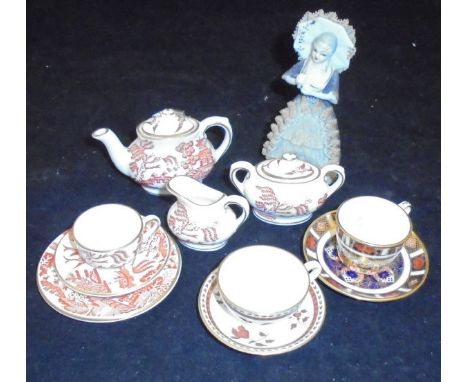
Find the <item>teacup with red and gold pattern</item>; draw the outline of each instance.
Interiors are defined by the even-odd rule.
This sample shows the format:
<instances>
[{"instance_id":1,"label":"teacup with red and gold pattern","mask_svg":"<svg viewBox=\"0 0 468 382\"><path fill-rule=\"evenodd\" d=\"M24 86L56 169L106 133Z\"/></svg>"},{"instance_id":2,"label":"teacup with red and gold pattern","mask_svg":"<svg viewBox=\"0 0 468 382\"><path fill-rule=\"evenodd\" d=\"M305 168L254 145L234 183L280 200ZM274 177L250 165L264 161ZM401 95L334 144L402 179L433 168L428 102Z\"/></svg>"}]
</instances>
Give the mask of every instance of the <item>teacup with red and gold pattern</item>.
<instances>
[{"instance_id":1,"label":"teacup with red and gold pattern","mask_svg":"<svg viewBox=\"0 0 468 382\"><path fill-rule=\"evenodd\" d=\"M360 196L348 200L341 204L336 213L336 237L339 257L344 264L349 267L356 267L362 271L368 273L378 272L390 264L400 252L405 242L412 233L412 222L408 215L411 210L411 205L407 201L396 204L386 199L373 196Z\"/></svg>"}]
</instances>

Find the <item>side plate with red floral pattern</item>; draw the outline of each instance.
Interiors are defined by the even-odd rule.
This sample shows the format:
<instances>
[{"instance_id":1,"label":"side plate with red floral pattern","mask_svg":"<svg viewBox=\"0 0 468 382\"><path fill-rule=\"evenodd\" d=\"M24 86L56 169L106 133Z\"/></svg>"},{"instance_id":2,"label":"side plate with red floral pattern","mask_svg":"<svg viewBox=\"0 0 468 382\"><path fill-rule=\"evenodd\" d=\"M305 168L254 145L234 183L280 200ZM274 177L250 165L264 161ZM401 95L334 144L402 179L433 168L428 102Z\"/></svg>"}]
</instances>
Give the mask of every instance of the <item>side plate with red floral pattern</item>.
<instances>
[{"instance_id":1,"label":"side plate with red floral pattern","mask_svg":"<svg viewBox=\"0 0 468 382\"><path fill-rule=\"evenodd\" d=\"M37 272L37 283L40 294L49 305L58 312L68 317L83 321L100 323L120 321L134 317L147 311L162 302L170 293L176 284L180 274L182 263L180 252L176 243L164 232L170 240L170 253L169 258L163 268L149 284L131 293L113 297L97 297L77 292L65 284L58 274L55 268L55 256L59 243L66 233L61 234L50 244L43 254L39 262Z\"/></svg>"},{"instance_id":2,"label":"side plate with red floral pattern","mask_svg":"<svg viewBox=\"0 0 468 382\"><path fill-rule=\"evenodd\" d=\"M169 237L160 227L148 240L145 246L137 253L133 262L118 268L102 269L94 268L84 261L71 241L71 230L67 231L55 250L55 267L58 274L68 287L76 291L90 296L103 297L113 297L130 293L142 288L150 283L166 265L170 251Z\"/></svg>"}]
</instances>

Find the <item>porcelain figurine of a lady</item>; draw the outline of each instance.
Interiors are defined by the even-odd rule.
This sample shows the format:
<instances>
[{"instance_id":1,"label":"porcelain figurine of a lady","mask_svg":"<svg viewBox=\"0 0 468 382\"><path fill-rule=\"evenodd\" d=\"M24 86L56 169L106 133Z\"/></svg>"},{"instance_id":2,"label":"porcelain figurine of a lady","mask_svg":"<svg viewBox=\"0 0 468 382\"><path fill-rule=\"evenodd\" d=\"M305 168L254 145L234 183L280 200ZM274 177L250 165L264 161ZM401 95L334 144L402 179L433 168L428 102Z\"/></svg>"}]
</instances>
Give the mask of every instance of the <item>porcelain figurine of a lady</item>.
<instances>
[{"instance_id":1,"label":"porcelain figurine of a lady","mask_svg":"<svg viewBox=\"0 0 468 382\"><path fill-rule=\"evenodd\" d=\"M305 60L301 60L290 69L283 74L282 78L288 83L292 85L296 85L302 94L326 100L334 104L338 104L339 90L339 74L333 67L331 63L331 58L335 52L337 47L337 39L335 35L328 32L324 32L315 38L312 42L309 55Z\"/></svg>"},{"instance_id":2,"label":"porcelain figurine of a lady","mask_svg":"<svg viewBox=\"0 0 468 382\"><path fill-rule=\"evenodd\" d=\"M333 106L338 103L340 74L349 68L350 62L356 51L355 45L356 41L354 28L350 25L347 19L339 19L335 13L319 10L314 12L306 12L297 24L293 36L293 47L298 56L298 62L283 74L282 78L288 83L297 87L301 92L282 109L279 114L275 117L263 146L262 152L267 159L279 159L285 154L294 154L299 159L320 168L329 164L339 164L341 155L339 133L336 117L334 113Z\"/></svg>"}]
</instances>

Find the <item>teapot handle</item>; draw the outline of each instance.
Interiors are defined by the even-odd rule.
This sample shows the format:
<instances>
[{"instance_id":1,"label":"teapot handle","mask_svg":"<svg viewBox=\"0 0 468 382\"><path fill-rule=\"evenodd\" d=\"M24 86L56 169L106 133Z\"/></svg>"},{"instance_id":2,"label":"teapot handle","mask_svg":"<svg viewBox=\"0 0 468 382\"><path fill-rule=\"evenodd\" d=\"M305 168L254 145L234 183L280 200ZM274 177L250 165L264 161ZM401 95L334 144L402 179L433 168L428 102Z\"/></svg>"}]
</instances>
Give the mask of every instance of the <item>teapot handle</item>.
<instances>
[{"instance_id":1,"label":"teapot handle","mask_svg":"<svg viewBox=\"0 0 468 382\"><path fill-rule=\"evenodd\" d=\"M233 195L226 197L225 204L225 208L226 208L231 204L235 204L239 206L242 210L242 212L240 216L236 219L237 225L236 229L237 228L248 218L250 211L250 206L247 200L243 197L236 195Z\"/></svg>"},{"instance_id":2,"label":"teapot handle","mask_svg":"<svg viewBox=\"0 0 468 382\"><path fill-rule=\"evenodd\" d=\"M203 135L209 128L217 126L221 127L224 131L224 137L222 142L219 147L215 149L214 154L214 161L217 162L221 157L225 153L229 147L232 141L233 132L228 118L224 117L213 116L206 118L200 122L200 129Z\"/></svg>"},{"instance_id":3,"label":"teapot handle","mask_svg":"<svg viewBox=\"0 0 468 382\"><path fill-rule=\"evenodd\" d=\"M342 186L345 180L345 172L343 167L338 165L337 165L332 164L324 166L321 170L321 174L320 175L321 179L325 182L325 177L328 173L332 172L336 174L337 178L332 184L328 185L328 192L327 190L328 197L330 196Z\"/></svg>"},{"instance_id":4,"label":"teapot handle","mask_svg":"<svg viewBox=\"0 0 468 382\"><path fill-rule=\"evenodd\" d=\"M240 161L233 163L230 168L230 179L233 184L243 196L245 194L244 189L244 183L247 178L251 176L249 175L256 170L255 169L249 162L243 161ZM240 170L248 171L244 178L242 182L237 179L236 173Z\"/></svg>"}]
</instances>

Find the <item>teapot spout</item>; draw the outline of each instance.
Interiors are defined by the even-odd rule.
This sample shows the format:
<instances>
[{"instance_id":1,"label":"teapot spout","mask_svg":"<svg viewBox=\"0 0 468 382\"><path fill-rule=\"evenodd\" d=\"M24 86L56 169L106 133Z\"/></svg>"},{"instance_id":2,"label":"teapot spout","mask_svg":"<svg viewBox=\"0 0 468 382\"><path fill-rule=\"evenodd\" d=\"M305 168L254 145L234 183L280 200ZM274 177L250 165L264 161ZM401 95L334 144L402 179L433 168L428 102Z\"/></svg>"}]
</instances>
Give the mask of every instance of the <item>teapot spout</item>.
<instances>
[{"instance_id":1,"label":"teapot spout","mask_svg":"<svg viewBox=\"0 0 468 382\"><path fill-rule=\"evenodd\" d=\"M105 146L114 164L120 172L127 176L131 176L131 172L129 166L131 158L130 152L128 150L120 141L113 131L107 128L101 128L96 130L92 133L92 137L97 140L102 142Z\"/></svg>"}]
</instances>

